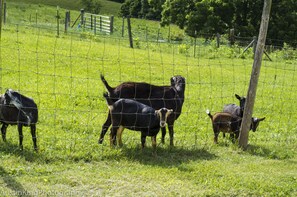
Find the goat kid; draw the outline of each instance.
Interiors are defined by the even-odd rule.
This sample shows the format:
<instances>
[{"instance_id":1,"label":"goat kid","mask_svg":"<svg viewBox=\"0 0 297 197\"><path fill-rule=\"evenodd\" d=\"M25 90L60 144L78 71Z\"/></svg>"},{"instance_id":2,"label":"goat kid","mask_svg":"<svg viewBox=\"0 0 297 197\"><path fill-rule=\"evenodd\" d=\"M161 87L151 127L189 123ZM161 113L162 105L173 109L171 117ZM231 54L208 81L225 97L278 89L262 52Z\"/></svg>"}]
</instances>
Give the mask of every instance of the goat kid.
<instances>
[{"instance_id":1,"label":"goat kid","mask_svg":"<svg viewBox=\"0 0 297 197\"><path fill-rule=\"evenodd\" d=\"M6 133L8 125L17 125L19 134L19 144L21 151L23 148L23 132L22 130L23 126L30 126L33 143L35 151L39 150L37 149L36 131L36 124L38 120L38 111L37 106L33 99L27 97L11 89L8 89L5 94L0 96L0 121L2 124L1 130L2 136L3 141L6 142Z\"/></svg>"},{"instance_id":2,"label":"goat kid","mask_svg":"<svg viewBox=\"0 0 297 197\"><path fill-rule=\"evenodd\" d=\"M115 102L109 97L107 93L103 94L107 102L110 113L111 121L112 124L110 136L110 145L113 146L117 145L116 139L117 137L119 146L122 146L122 133L125 128L132 130L139 131L141 132L141 139L142 149L145 146L146 136L152 136L152 143L153 149L156 149L156 136L161 128L165 127L168 116L174 111L171 109L163 108L156 110L151 107L130 99L120 99Z\"/></svg>"},{"instance_id":3,"label":"goat kid","mask_svg":"<svg viewBox=\"0 0 297 197\"><path fill-rule=\"evenodd\" d=\"M146 83L140 82L141 83L133 82L124 82L114 88L110 86L105 79L103 75L101 75L101 79L104 85L108 92L110 98L114 103L119 99L123 98L128 99L132 99L139 102L149 106L157 110L163 108L172 109L174 113L170 113L167 120L167 125L169 130L170 140L170 145L173 146L174 130L173 128L175 120L180 116L184 100L185 82L185 78L181 76L175 76L170 78L171 84L170 86L157 86ZM105 135L108 129L111 124L111 120L110 113L108 113L108 117L102 127L102 129L98 143L102 144ZM161 142L164 143L165 142L166 128L162 126L162 135Z\"/></svg>"},{"instance_id":4,"label":"goat kid","mask_svg":"<svg viewBox=\"0 0 297 197\"><path fill-rule=\"evenodd\" d=\"M236 94L235 93L235 97L239 100L240 105L239 106L235 104L228 104L224 106L223 111L224 112L229 113L236 116L243 117L243 113L245 105L246 99L245 97L242 97Z\"/></svg>"},{"instance_id":5,"label":"goat kid","mask_svg":"<svg viewBox=\"0 0 297 197\"><path fill-rule=\"evenodd\" d=\"M206 112L211 119L214 133L214 143L218 143L218 136L220 132L220 131L224 133L230 133L230 137L234 143L234 134L237 140L238 139L242 120L242 118L238 116L234 116L233 114L222 112L218 112L213 115L211 115L210 111L206 109ZM263 121L266 118L259 118L261 119L255 118L253 116L250 128L254 133L259 125L259 122Z\"/></svg>"}]
</instances>

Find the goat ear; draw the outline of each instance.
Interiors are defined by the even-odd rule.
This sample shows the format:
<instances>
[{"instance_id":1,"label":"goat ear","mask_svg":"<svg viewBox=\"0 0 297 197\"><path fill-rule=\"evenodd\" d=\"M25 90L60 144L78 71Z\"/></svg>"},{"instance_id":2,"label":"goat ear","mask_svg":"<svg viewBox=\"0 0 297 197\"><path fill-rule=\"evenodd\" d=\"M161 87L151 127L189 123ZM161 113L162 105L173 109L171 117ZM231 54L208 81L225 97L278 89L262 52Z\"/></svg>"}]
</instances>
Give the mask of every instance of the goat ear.
<instances>
[{"instance_id":1,"label":"goat ear","mask_svg":"<svg viewBox=\"0 0 297 197\"><path fill-rule=\"evenodd\" d=\"M235 97L239 100L241 100L241 97L239 95L235 94Z\"/></svg>"},{"instance_id":2,"label":"goat ear","mask_svg":"<svg viewBox=\"0 0 297 197\"><path fill-rule=\"evenodd\" d=\"M259 122L265 120L265 117L258 119Z\"/></svg>"},{"instance_id":3,"label":"goat ear","mask_svg":"<svg viewBox=\"0 0 297 197\"><path fill-rule=\"evenodd\" d=\"M172 113L173 111L173 109L169 109L168 112Z\"/></svg>"}]
</instances>

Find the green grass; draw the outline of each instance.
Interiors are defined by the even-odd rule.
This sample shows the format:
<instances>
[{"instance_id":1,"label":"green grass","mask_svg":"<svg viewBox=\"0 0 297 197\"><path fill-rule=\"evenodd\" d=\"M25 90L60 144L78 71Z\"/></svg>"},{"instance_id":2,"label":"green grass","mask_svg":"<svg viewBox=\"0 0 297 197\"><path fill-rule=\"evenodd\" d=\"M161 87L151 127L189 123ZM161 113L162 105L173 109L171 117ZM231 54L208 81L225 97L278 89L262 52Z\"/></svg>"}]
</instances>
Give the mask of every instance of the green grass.
<instances>
[{"instance_id":1,"label":"green grass","mask_svg":"<svg viewBox=\"0 0 297 197\"><path fill-rule=\"evenodd\" d=\"M297 196L296 155L297 151L296 116L297 107L295 103L297 83L295 79L296 51L276 51L270 54L273 61L263 60L253 117L267 117L260 125L256 133L249 133L249 146L247 151L239 150L228 138L224 139L220 134L218 146L213 144L213 134L210 121L205 112L209 108L212 112L221 111L224 104L238 102L233 94L246 95L252 64L252 55L250 50L241 58L237 58L240 53L239 48L230 48L223 46L219 49L215 48L213 43L206 46L202 44L197 45L196 58L193 57L193 45L185 51L182 44L157 43L139 39L139 45L134 49L129 48L127 39L115 36L101 36L95 37L91 34L79 31L67 34L62 33L58 38L54 29L33 28L29 26L7 24L2 32L0 50L0 80L1 93L7 88L13 88L35 99L39 108L39 121L37 127L39 152L35 154L28 128L24 128L24 151L18 151L18 135L16 126L8 126L7 143L0 141L0 196L24 195L55 196L118 196L122 195L131 196L139 195L144 196ZM152 151L151 140L147 138L147 147L142 151L140 147L140 132L125 130L123 136L124 148L110 149L108 133L102 146L97 144L102 125L107 115L107 107L102 95L104 88L99 78L100 73L104 74L110 85L115 86L123 81L144 81L159 85L168 85L171 76L179 74L186 77L185 101L181 115L175 124L175 148L169 148L169 138L167 132L165 145L159 144L155 156ZM157 25L153 22L138 21L143 27ZM54 12L55 8L43 7Z\"/></svg>"}]
</instances>

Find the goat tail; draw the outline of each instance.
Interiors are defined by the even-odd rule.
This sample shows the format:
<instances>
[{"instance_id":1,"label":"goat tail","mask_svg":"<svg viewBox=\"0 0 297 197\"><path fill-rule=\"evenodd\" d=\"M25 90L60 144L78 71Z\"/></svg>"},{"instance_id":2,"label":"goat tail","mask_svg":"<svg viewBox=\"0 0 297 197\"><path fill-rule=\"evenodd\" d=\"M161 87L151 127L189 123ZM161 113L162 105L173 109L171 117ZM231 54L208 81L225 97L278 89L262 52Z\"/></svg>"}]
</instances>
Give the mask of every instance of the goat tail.
<instances>
[{"instance_id":1,"label":"goat tail","mask_svg":"<svg viewBox=\"0 0 297 197\"><path fill-rule=\"evenodd\" d=\"M207 109L206 112L211 119L213 119L213 116L211 114L209 109Z\"/></svg>"},{"instance_id":2,"label":"goat tail","mask_svg":"<svg viewBox=\"0 0 297 197\"><path fill-rule=\"evenodd\" d=\"M103 94L104 99L105 98L108 105L108 106L112 106L114 102L112 100L109 96L107 92L106 92L104 93Z\"/></svg>"},{"instance_id":3,"label":"goat tail","mask_svg":"<svg viewBox=\"0 0 297 197\"><path fill-rule=\"evenodd\" d=\"M102 81L106 89L107 89L108 93L111 93L112 92L114 88L113 88L109 85L105 79L104 75L102 74L100 74L101 81Z\"/></svg>"}]
</instances>

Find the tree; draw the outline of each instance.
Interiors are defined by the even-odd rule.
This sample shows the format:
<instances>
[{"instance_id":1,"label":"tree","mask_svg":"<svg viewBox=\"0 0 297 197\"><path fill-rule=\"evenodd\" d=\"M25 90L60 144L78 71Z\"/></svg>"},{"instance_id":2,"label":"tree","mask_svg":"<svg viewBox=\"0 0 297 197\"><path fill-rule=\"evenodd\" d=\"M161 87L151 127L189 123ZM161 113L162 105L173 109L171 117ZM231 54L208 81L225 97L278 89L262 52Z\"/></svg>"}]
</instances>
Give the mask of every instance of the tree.
<instances>
[{"instance_id":1,"label":"tree","mask_svg":"<svg viewBox=\"0 0 297 197\"><path fill-rule=\"evenodd\" d=\"M162 6L165 1L166 0L126 0L125 3L122 4L120 14L122 16L128 16L138 18L142 18L154 20L160 20L161 18Z\"/></svg>"},{"instance_id":2,"label":"tree","mask_svg":"<svg viewBox=\"0 0 297 197\"><path fill-rule=\"evenodd\" d=\"M98 14L100 11L102 7L102 6L100 2L95 0L96 1L92 0L81 0L81 3L84 7L85 11L90 12L96 14Z\"/></svg>"},{"instance_id":3,"label":"tree","mask_svg":"<svg viewBox=\"0 0 297 197\"><path fill-rule=\"evenodd\" d=\"M163 6L161 25L168 25L171 23L178 25L180 28L185 29L186 33L191 36L195 35L195 32L202 34L207 34L211 35L217 33L226 33L231 28L235 28L235 34L244 37L248 37L257 36L262 14L263 0L236 0L232 1L228 0L166 0ZM282 40L281 45L286 42L295 47L297 46L297 3L293 0L274 0L272 5L270 21L267 37L270 43L274 45L277 40Z\"/></svg>"},{"instance_id":4,"label":"tree","mask_svg":"<svg viewBox=\"0 0 297 197\"><path fill-rule=\"evenodd\" d=\"M163 6L162 18L161 25L167 25L173 23L179 26L180 28L185 29L186 33L192 36L196 33L206 33L210 34L217 33L223 33L230 27L232 19L232 14L234 11L233 4L226 0L222 0L218 1L212 0L167 0Z\"/></svg>"}]
</instances>

